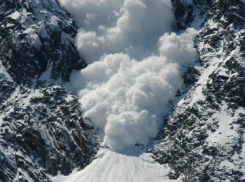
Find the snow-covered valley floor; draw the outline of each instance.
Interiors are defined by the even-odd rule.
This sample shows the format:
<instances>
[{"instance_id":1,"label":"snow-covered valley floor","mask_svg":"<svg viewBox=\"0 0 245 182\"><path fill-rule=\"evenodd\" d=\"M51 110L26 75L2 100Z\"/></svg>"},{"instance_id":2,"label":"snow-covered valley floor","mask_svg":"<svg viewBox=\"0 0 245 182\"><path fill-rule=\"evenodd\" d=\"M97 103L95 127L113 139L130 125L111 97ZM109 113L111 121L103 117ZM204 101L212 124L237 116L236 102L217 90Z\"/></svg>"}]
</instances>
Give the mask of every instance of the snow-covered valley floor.
<instances>
[{"instance_id":1,"label":"snow-covered valley floor","mask_svg":"<svg viewBox=\"0 0 245 182\"><path fill-rule=\"evenodd\" d=\"M60 181L69 182L178 182L175 180L169 180L167 174L169 173L169 169L167 166L161 165L157 163L151 158L151 154L147 153L143 153L140 147L131 147L118 152L111 151L107 149L101 149L96 156L92 163L84 169L80 171L75 171L68 176L59 175L50 179L54 182L62 182Z\"/></svg>"}]
</instances>

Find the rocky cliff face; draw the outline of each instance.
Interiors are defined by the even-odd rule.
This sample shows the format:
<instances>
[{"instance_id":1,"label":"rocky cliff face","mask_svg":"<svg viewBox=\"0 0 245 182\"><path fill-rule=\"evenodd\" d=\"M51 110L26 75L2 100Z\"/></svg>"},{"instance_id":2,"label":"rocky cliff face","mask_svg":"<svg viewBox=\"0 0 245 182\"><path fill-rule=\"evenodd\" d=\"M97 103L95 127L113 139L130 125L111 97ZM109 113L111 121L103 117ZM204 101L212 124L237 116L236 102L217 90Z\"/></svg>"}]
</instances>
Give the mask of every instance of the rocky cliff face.
<instances>
[{"instance_id":1,"label":"rocky cliff face","mask_svg":"<svg viewBox=\"0 0 245 182\"><path fill-rule=\"evenodd\" d=\"M244 75L245 71L244 58L244 43L245 38L244 23L245 2L241 0L221 0L202 2L198 1L178 1L173 1L177 6L174 11L181 10L187 14L184 19L180 12L182 11L175 12L178 23L178 28L184 28L191 25L197 19L201 20L203 15L206 17L196 39L196 45L200 59L200 64L193 67L200 75L189 91L182 98L174 108L172 113L166 118L164 130L161 132L164 136L162 141L153 150L156 159L161 163L166 163L170 165L173 170L170 176L173 180L180 177L183 181L193 182L200 181L245 181L245 172L244 117L245 111L244 107L245 99L244 95L245 83ZM206 11L206 15L202 13ZM204 2L205 6L201 5Z\"/></svg>"},{"instance_id":2,"label":"rocky cliff face","mask_svg":"<svg viewBox=\"0 0 245 182\"><path fill-rule=\"evenodd\" d=\"M67 175L76 167L82 168L88 164L91 158L97 150L98 142L95 136L95 128L88 118L84 118L77 96L72 93L66 85L72 70L79 70L86 66L83 60L79 56L74 45L74 37L76 33L76 28L69 14L61 8L58 0L0 0L0 145L0 181L50 181L49 175L55 175L59 173ZM201 24L201 28L196 39L196 43L199 59L195 64L189 66L183 78L187 89L178 94L176 99L172 104L172 111L165 119L165 125L158 137L159 142L152 151L156 160L163 164L169 164L173 171L168 175L172 179L180 178L184 181L190 182L225 181L245 181L245 146L244 142L245 116L245 66L244 62L245 50L245 32L244 28L245 6L245 0L172 0L173 8L177 22L176 29L180 30Z\"/></svg>"},{"instance_id":3,"label":"rocky cliff face","mask_svg":"<svg viewBox=\"0 0 245 182\"><path fill-rule=\"evenodd\" d=\"M46 75L53 80L61 79L63 81L69 81L70 72L73 70L77 70L83 68L85 64L83 60L79 58L78 54L75 47L73 38L76 34L76 28L72 20L67 12L60 8L59 2L54 0L50 1L26 1L1 1L1 13L0 17L1 23L1 30L0 34L1 42L1 61L16 83L29 83L34 78L39 78L46 71Z\"/></svg>"},{"instance_id":4,"label":"rocky cliff face","mask_svg":"<svg viewBox=\"0 0 245 182\"><path fill-rule=\"evenodd\" d=\"M33 0L0 0L0 42L1 46L0 53L0 164L0 181L50 181L48 175L56 175L57 173L68 174L76 167L82 168L88 164L96 149L96 140L93 135L94 128L89 119L83 119L83 114L76 96L65 86L65 82L69 81L69 77L72 70L80 69L86 66L83 60L79 56L74 45L74 40L73 38L76 34L76 28L69 14L61 8L59 2L55 0L43 0L39 1Z\"/></svg>"}]
</instances>

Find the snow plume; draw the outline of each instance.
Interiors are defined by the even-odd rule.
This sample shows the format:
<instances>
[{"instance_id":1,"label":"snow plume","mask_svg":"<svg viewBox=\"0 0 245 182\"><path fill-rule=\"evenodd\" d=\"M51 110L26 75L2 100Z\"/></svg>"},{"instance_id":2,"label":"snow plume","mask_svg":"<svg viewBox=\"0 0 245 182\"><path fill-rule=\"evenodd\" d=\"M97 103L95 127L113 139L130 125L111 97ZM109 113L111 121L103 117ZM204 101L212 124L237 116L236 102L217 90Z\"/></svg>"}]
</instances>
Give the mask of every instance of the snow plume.
<instances>
[{"instance_id":1,"label":"snow plume","mask_svg":"<svg viewBox=\"0 0 245 182\"><path fill-rule=\"evenodd\" d=\"M163 117L166 113L169 100L174 99L177 91L182 88L183 84L181 67L195 60L196 52L193 46L193 41L197 32L191 28L179 34L171 32L174 21L170 0L99 0L61 0L68 11L72 13L81 29L79 31L77 37L77 48L81 55L90 63L88 67L78 72L73 72L71 82L78 94L84 111L84 115L92 120L99 129L100 133L105 145L109 146L112 150L118 150L131 145L138 143L146 144L149 140L157 134L159 129L162 125Z\"/></svg>"},{"instance_id":2,"label":"snow plume","mask_svg":"<svg viewBox=\"0 0 245 182\"><path fill-rule=\"evenodd\" d=\"M174 21L174 17L171 8L171 4L170 0L156 0L152 1L146 0L71 0L61 0L65 6L74 16L78 23L79 27L83 27L79 31L77 37L77 46L81 55L89 63L99 60L101 55L122 52L127 54L132 57L140 60L155 51L156 47L155 44L160 36L165 32L170 32Z\"/></svg>"}]
</instances>

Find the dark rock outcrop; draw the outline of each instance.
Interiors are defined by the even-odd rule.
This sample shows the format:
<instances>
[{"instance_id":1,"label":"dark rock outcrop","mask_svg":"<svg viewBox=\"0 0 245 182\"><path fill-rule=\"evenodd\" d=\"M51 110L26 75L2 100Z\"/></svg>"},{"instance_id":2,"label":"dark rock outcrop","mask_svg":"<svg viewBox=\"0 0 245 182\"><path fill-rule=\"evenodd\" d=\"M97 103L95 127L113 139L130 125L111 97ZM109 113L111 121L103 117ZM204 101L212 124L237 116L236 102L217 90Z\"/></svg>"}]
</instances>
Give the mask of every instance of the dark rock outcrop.
<instances>
[{"instance_id":1,"label":"dark rock outcrop","mask_svg":"<svg viewBox=\"0 0 245 182\"><path fill-rule=\"evenodd\" d=\"M1 44L0 57L2 63L13 78L15 82L22 83L31 82L31 79L40 77L48 68L50 72L50 77L55 80L60 79L63 81L69 81L69 77L72 70L78 70L85 67L85 63L79 56L74 45L74 41L72 37L76 35L76 28L74 23L67 12L60 7L59 2L54 0L50 1L30 1L18 0L12 1L8 0L6 1L1 1L0 12L0 20L1 24L0 29L0 40Z\"/></svg>"},{"instance_id":2,"label":"dark rock outcrop","mask_svg":"<svg viewBox=\"0 0 245 182\"><path fill-rule=\"evenodd\" d=\"M173 1L177 6L174 10L183 9L175 13L178 23L178 28L184 28L190 26L195 19L195 16L203 13L207 6L209 7L203 24L196 39L196 45L200 59L200 65L195 67L198 71L200 75L197 82L193 82L191 89L185 94L174 110L166 119L164 128L161 133L163 137L161 142L152 150L156 160L163 164L168 164L174 170L168 175L172 179L180 178L184 181L192 182L223 181L233 181L240 182L245 181L244 136L244 112L245 114L244 95L245 82L244 75L245 71L244 58L244 31L243 27L245 6L244 1L235 0L233 1L227 0L207 1L205 6L200 5L205 1L194 1L190 5L186 0L180 1ZM188 13L183 17L182 12ZM196 13L193 17L191 12Z\"/></svg>"},{"instance_id":3,"label":"dark rock outcrop","mask_svg":"<svg viewBox=\"0 0 245 182\"><path fill-rule=\"evenodd\" d=\"M56 175L59 173L66 175L70 174L74 168L82 168L89 164L91 158L96 151L97 142L94 136L94 128L89 119L83 118L83 114L77 97L68 88L64 86L69 79L72 70L78 70L86 66L85 62L79 57L74 44L74 37L76 34L76 27L69 14L61 8L59 2L55 0L46 1L46 0L37 1L17 0L0 0L0 42L1 46L0 53L0 158L0 181L30 181L30 179L41 182L50 181L49 175Z\"/></svg>"}]
</instances>

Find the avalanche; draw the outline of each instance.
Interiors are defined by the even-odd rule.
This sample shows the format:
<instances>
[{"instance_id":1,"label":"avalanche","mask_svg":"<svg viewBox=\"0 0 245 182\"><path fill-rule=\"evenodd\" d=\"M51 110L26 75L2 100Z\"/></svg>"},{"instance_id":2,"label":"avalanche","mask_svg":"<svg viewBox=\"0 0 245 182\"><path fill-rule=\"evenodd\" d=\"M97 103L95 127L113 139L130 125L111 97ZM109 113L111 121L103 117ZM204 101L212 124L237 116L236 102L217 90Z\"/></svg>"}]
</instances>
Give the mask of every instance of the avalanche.
<instances>
[{"instance_id":1,"label":"avalanche","mask_svg":"<svg viewBox=\"0 0 245 182\"><path fill-rule=\"evenodd\" d=\"M128 0L119 0L117 5L108 0L98 2L85 0L81 1L74 1L62 0L63 4L73 15L78 22L80 29L77 35L77 47L80 54L89 63L88 67L80 71L74 72L71 77L71 83L76 92L79 96L83 111L85 116L91 119L99 130L101 139L106 146L113 150L123 149L125 147L131 146L137 143L147 144L150 138L155 137L163 123L163 117L169 110L169 101L175 98L177 91L183 89L183 66L187 65L196 60L196 52L193 41L197 33L196 29L190 28L185 31L176 33L174 32L174 16L172 11L171 2L168 0L147 1L149 0L136 1ZM99 30L103 27L104 31Z\"/></svg>"},{"instance_id":2,"label":"avalanche","mask_svg":"<svg viewBox=\"0 0 245 182\"><path fill-rule=\"evenodd\" d=\"M197 31L191 28L181 32L175 32L175 23L170 0L158 0L154 1L142 0L119 0L115 1L107 0L101 1L77 0L73 1L67 0L61 0L64 6L74 17L80 29L77 35L77 47L80 54L90 64L84 69L73 73L71 77L71 85L80 98L81 105L85 116L91 119L99 130L99 136L102 142L109 149L101 149L91 164L81 171L76 171L67 177L60 175L51 180L56 181L74 181L105 182L152 181L157 182L172 181L168 179L169 168L156 163L145 151L133 146L137 143L146 145L150 139L156 136L163 124L163 117L169 110L169 101L174 99L177 91L183 89L183 67L192 63L196 60L196 51L194 47L194 41Z\"/></svg>"},{"instance_id":3,"label":"avalanche","mask_svg":"<svg viewBox=\"0 0 245 182\"><path fill-rule=\"evenodd\" d=\"M178 180L169 180L168 175L170 169L166 166L161 165L157 163L152 159L150 154L146 153L142 153L143 151L138 147L129 147L129 148L122 150L118 152L111 151L107 149L101 149L91 164L84 169L80 171L75 171L68 176L61 175L51 178L53 182L58 182L62 181L67 182L80 182L84 181L91 182L153 182L178 182Z\"/></svg>"}]
</instances>

